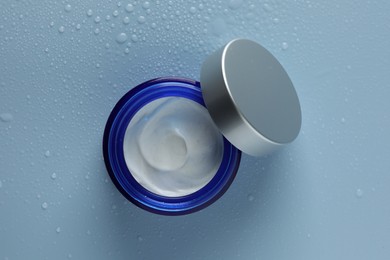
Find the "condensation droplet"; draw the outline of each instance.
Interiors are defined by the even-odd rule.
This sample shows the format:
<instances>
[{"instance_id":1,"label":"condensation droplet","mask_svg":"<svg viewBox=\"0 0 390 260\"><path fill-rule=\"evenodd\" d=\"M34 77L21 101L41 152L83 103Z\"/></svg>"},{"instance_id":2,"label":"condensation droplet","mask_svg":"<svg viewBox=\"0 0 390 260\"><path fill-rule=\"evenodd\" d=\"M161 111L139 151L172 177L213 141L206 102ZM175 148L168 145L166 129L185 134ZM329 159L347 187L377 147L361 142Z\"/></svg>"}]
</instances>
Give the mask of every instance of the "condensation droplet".
<instances>
[{"instance_id":1,"label":"condensation droplet","mask_svg":"<svg viewBox=\"0 0 390 260\"><path fill-rule=\"evenodd\" d=\"M346 121L346 120L343 116L340 121L342 122L340 123L345 123Z\"/></svg>"},{"instance_id":2,"label":"condensation droplet","mask_svg":"<svg viewBox=\"0 0 390 260\"><path fill-rule=\"evenodd\" d=\"M1 180L0 181L0 188L2 188L3 184Z\"/></svg>"},{"instance_id":3,"label":"condensation droplet","mask_svg":"<svg viewBox=\"0 0 390 260\"><path fill-rule=\"evenodd\" d=\"M65 29L65 27L64 26L60 26L58 30L60 33L64 33Z\"/></svg>"},{"instance_id":4,"label":"condensation droplet","mask_svg":"<svg viewBox=\"0 0 390 260\"><path fill-rule=\"evenodd\" d=\"M64 8L66 12L70 12L72 10L72 6L69 4L67 4Z\"/></svg>"},{"instance_id":5,"label":"condensation droplet","mask_svg":"<svg viewBox=\"0 0 390 260\"><path fill-rule=\"evenodd\" d=\"M150 7L150 2L146 1L145 1L142 6L143 6L144 9L149 9Z\"/></svg>"},{"instance_id":6,"label":"condensation droplet","mask_svg":"<svg viewBox=\"0 0 390 260\"><path fill-rule=\"evenodd\" d=\"M94 23L99 23L101 20L102 19L98 16L96 16L94 20L96 22Z\"/></svg>"},{"instance_id":7,"label":"condensation droplet","mask_svg":"<svg viewBox=\"0 0 390 260\"><path fill-rule=\"evenodd\" d=\"M128 4L125 8L126 11L128 12L132 12L134 10L134 6L132 4Z\"/></svg>"},{"instance_id":8,"label":"condensation droplet","mask_svg":"<svg viewBox=\"0 0 390 260\"><path fill-rule=\"evenodd\" d=\"M225 20L221 18L217 18L211 23L212 29L212 31L215 36L220 36L227 32L227 26Z\"/></svg>"},{"instance_id":9,"label":"condensation droplet","mask_svg":"<svg viewBox=\"0 0 390 260\"><path fill-rule=\"evenodd\" d=\"M51 152L48 150L47 150L44 155L45 155L46 159L47 158L51 156Z\"/></svg>"},{"instance_id":10,"label":"condensation droplet","mask_svg":"<svg viewBox=\"0 0 390 260\"><path fill-rule=\"evenodd\" d=\"M247 197L248 201L254 201L254 196L251 194L250 193Z\"/></svg>"},{"instance_id":11,"label":"condensation droplet","mask_svg":"<svg viewBox=\"0 0 390 260\"><path fill-rule=\"evenodd\" d=\"M356 190L356 196L357 198L361 198L363 195L363 190L359 188L359 189Z\"/></svg>"},{"instance_id":12,"label":"condensation droplet","mask_svg":"<svg viewBox=\"0 0 390 260\"><path fill-rule=\"evenodd\" d=\"M131 37L131 39L133 42L137 42L138 40L138 36L135 34L134 33Z\"/></svg>"},{"instance_id":13,"label":"condensation droplet","mask_svg":"<svg viewBox=\"0 0 390 260\"><path fill-rule=\"evenodd\" d=\"M51 179L55 180L57 178L57 174L54 172L53 174L52 172Z\"/></svg>"},{"instance_id":14,"label":"condensation droplet","mask_svg":"<svg viewBox=\"0 0 390 260\"><path fill-rule=\"evenodd\" d=\"M45 210L48 208L48 203L47 202L43 202L41 206L42 209Z\"/></svg>"},{"instance_id":15,"label":"condensation droplet","mask_svg":"<svg viewBox=\"0 0 390 260\"><path fill-rule=\"evenodd\" d=\"M113 12L113 16L116 17L119 15L119 11L118 10L114 10Z\"/></svg>"},{"instance_id":16,"label":"condensation droplet","mask_svg":"<svg viewBox=\"0 0 390 260\"><path fill-rule=\"evenodd\" d=\"M81 26L80 24L77 24L76 27L77 30L80 30Z\"/></svg>"},{"instance_id":17,"label":"condensation droplet","mask_svg":"<svg viewBox=\"0 0 390 260\"><path fill-rule=\"evenodd\" d=\"M229 7L232 9L237 9L242 5L244 1L242 0L230 0L229 3Z\"/></svg>"},{"instance_id":18,"label":"condensation droplet","mask_svg":"<svg viewBox=\"0 0 390 260\"><path fill-rule=\"evenodd\" d=\"M10 122L14 119L13 118L12 114L8 113L3 113L1 114L0 115L0 121L5 122Z\"/></svg>"},{"instance_id":19,"label":"condensation droplet","mask_svg":"<svg viewBox=\"0 0 390 260\"><path fill-rule=\"evenodd\" d=\"M144 16L139 16L138 21L141 25L142 24L145 23L146 19Z\"/></svg>"},{"instance_id":20,"label":"condensation droplet","mask_svg":"<svg viewBox=\"0 0 390 260\"><path fill-rule=\"evenodd\" d=\"M196 14L196 7L190 7L190 13L194 14L195 12Z\"/></svg>"},{"instance_id":21,"label":"condensation droplet","mask_svg":"<svg viewBox=\"0 0 390 260\"><path fill-rule=\"evenodd\" d=\"M117 35L116 40L117 42L121 44L125 42L127 39L127 37L126 33L121 33Z\"/></svg>"},{"instance_id":22,"label":"condensation droplet","mask_svg":"<svg viewBox=\"0 0 390 260\"><path fill-rule=\"evenodd\" d=\"M282 50L287 50L288 48L288 43L287 42L283 42L282 45Z\"/></svg>"},{"instance_id":23,"label":"condensation droplet","mask_svg":"<svg viewBox=\"0 0 390 260\"><path fill-rule=\"evenodd\" d=\"M263 6L263 9L268 12L271 12L272 11L272 7L268 4L266 2Z\"/></svg>"},{"instance_id":24,"label":"condensation droplet","mask_svg":"<svg viewBox=\"0 0 390 260\"><path fill-rule=\"evenodd\" d=\"M138 235L137 238L138 241L141 242L144 240L142 236L140 235Z\"/></svg>"},{"instance_id":25,"label":"condensation droplet","mask_svg":"<svg viewBox=\"0 0 390 260\"><path fill-rule=\"evenodd\" d=\"M87 13L86 11L88 17L91 17L93 14L93 12L90 8L88 11L87 9Z\"/></svg>"},{"instance_id":26,"label":"condensation droplet","mask_svg":"<svg viewBox=\"0 0 390 260\"><path fill-rule=\"evenodd\" d=\"M61 232L61 228L59 227L56 228L56 233L60 233Z\"/></svg>"},{"instance_id":27,"label":"condensation droplet","mask_svg":"<svg viewBox=\"0 0 390 260\"><path fill-rule=\"evenodd\" d=\"M131 51L130 50L129 48L126 48L124 52L127 54Z\"/></svg>"},{"instance_id":28,"label":"condensation droplet","mask_svg":"<svg viewBox=\"0 0 390 260\"><path fill-rule=\"evenodd\" d=\"M126 17L123 18L123 23L125 24L129 24L130 22L130 18L126 16Z\"/></svg>"},{"instance_id":29,"label":"condensation droplet","mask_svg":"<svg viewBox=\"0 0 390 260\"><path fill-rule=\"evenodd\" d=\"M96 35L100 33L100 29L98 28L97 27L94 31L95 36Z\"/></svg>"}]
</instances>

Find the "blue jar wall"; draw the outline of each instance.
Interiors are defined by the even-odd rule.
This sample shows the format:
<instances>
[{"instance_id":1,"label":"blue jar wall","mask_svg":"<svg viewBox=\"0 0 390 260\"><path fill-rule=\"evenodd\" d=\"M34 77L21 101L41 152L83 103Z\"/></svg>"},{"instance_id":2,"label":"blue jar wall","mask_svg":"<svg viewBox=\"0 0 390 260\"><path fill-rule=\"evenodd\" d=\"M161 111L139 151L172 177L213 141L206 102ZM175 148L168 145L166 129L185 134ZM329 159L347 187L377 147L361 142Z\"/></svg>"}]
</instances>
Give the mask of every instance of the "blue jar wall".
<instances>
[{"instance_id":1,"label":"blue jar wall","mask_svg":"<svg viewBox=\"0 0 390 260\"><path fill-rule=\"evenodd\" d=\"M293 259L388 259L390 255L390 163L388 159L390 147L389 88L390 49L389 24L390 3L386 1L249 1L241 0L219 1L73 1L19 1L2 0L0 7L0 259ZM301 133L295 142L279 152L263 158L256 158L244 155L235 181L222 198L208 208L190 215L177 217L160 216L141 210L127 201L111 182L105 168L102 155L102 137L106 120L114 105L129 89L149 79L164 76L186 77L198 80L202 61L211 53L230 40L239 37L258 41L277 57L290 75L301 101L303 120Z\"/></svg>"}]
</instances>

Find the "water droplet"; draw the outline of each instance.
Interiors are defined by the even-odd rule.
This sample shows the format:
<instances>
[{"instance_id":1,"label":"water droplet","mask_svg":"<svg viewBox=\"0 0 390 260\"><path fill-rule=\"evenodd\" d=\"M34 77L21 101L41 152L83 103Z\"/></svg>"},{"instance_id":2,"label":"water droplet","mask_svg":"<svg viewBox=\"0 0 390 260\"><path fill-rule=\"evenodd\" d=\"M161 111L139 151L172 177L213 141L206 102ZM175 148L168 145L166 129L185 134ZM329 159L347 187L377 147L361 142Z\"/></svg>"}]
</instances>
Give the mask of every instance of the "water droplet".
<instances>
[{"instance_id":1,"label":"water droplet","mask_svg":"<svg viewBox=\"0 0 390 260\"><path fill-rule=\"evenodd\" d=\"M52 172L51 179L55 180L57 178L57 174L54 172L53 174Z\"/></svg>"},{"instance_id":2,"label":"water droplet","mask_svg":"<svg viewBox=\"0 0 390 260\"><path fill-rule=\"evenodd\" d=\"M196 14L196 8L194 7L190 7L190 13L194 14L195 12Z\"/></svg>"},{"instance_id":3,"label":"water droplet","mask_svg":"<svg viewBox=\"0 0 390 260\"><path fill-rule=\"evenodd\" d=\"M114 10L113 12L113 16L116 17L119 15L119 11L118 10Z\"/></svg>"},{"instance_id":4,"label":"water droplet","mask_svg":"<svg viewBox=\"0 0 390 260\"><path fill-rule=\"evenodd\" d=\"M121 33L117 35L116 40L117 42L121 44L125 42L127 39L127 37L126 33Z\"/></svg>"},{"instance_id":5,"label":"water droplet","mask_svg":"<svg viewBox=\"0 0 390 260\"><path fill-rule=\"evenodd\" d=\"M129 47L128 49L127 47L124 52L126 53L124 54L128 54L130 51Z\"/></svg>"},{"instance_id":6,"label":"water droplet","mask_svg":"<svg viewBox=\"0 0 390 260\"><path fill-rule=\"evenodd\" d=\"M346 121L346 120L343 116L340 121L342 122L340 123L345 123Z\"/></svg>"},{"instance_id":7,"label":"water droplet","mask_svg":"<svg viewBox=\"0 0 390 260\"><path fill-rule=\"evenodd\" d=\"M146 1L145 1L142 6L143 6L144 9L149 9L150 7L150 2Z\"/></svg>"},{"instance_id":8,"label":"water droplet","mask_svg":"<svg viewBox=\"0 0 390 260\"><path fill-rule=\"evenodd\" d=\"M56 233L60 233L61 232L61 228L59 227L56 228Z\"/></svg>"},{"instance_id":9,"label":"water droplet","mask_svg":"<svg viewBox=\"0 0 390 260\"><path fill-rule=\"evenodd\" d=\"M46 159L47 158L51 156L51 152L48 150L47 150L44 155L45 155Z\"/></svg>"},{"instance_id":10,"label":"water droplet","mask_svg":"<svg viewBox=\"0 0 390 260\"><path fill-rule=\"evenodd\" d=\"M97 27L94 31L95 36L96 35L100 33L100 29L98 28Z\"/></svg>"},{"instance_id":11,"label":"water droplet","mask_svg":"<svg viewBox=\"0 0 390 260\"><path fill-rule=\"evenodd\" d=\"M288 43L287 42L283 42L282 45L282 50L287 50L288 48Z\"/></svg>"},{"instance_id":12,"label":"water droplet","mask_svg":"<svg viewBox=\"0 0 390 260\"><path fill-rule=\"evenodd\" d=\"M129 24L130 20L130 18L126 16L126 17L123 18L123 23L125 24Z\"/></svg>"},{"instance_id":13,"label":"water droplet","mask_svg":"<svg viewBox=\"0 0 390 260\"><path fill-rule=\"evenodd\" d=\"M309 232L307 235L308 240L309 239L311 238L311 234Z\"/></svg>"},{"instance_id":14,"label":"water droplet","mask_svg":"<svg viewBox=\"0 0 390 260\"><path fill-rule=\"evenodd\" d=\"M14 119L13 118L12 114L8 113L3 113L1 114L0 115L0 121L5 122L10 122Z\"/></svg>"},{"instance_id":15,"label":"water droplet","mask_svg":"<svg viewBox=\"0 0 390 260\"><path fill-rule=\"evenodd\" d=\"M215 36L220 36L227 32L227 26L225 20L221 18L217 18L211 23L212 29L212 31Z\"/></svg>"},{"instance_id":16,"label":"water droplet","mask_svg":"<svg viewBox=\"0 0 390 260\"><path fill-rule=\"evenodd\" d=\"M141 242L144 240L142 236L140 235L138 235L137 238L138 241Z\"/></svg>"},{"instance_id":17,"label":"water droplet","mask_svg":"<svg viewBox=\"0 0 390 260\"><path fill-rule=\"evenodd\" d=\"M81 26L80 24L77 24L76 27L77 30L80 30Z\"/></svg>"},{"instance_id":18,"label":"water droplet","mask_svg":"<svg viewBox=\"0 0 390 260\"><path fill-rule=\"evenodd\" d=\"M3 184L1 180L0 181L0 188L2 188Z\"/></svg>"},{"instance_id":19,"label":"water droplet","mask_svg":"<svg viewBox=\"0 0 390 260\"><path fill-rule=\"evenodd\" d=\"M272 7L268 4L266 2L263 6L263 9L268 12L271 12L272 11Z\"/></svg>"},{"instance_id":20,"label":"water droplet","mask_svg":"<svg viewBox=\"0 0 390 260\"><path fill-rule=\"evenodd\" d=\"M134 42L137 42L138 40L138 38L136 34L134 34L131 36L131 40Z\"/></svg>"},{"instance_id":21,"label":"water droplet","mask_svg":"<svg viewBox=\"0 0 390 260\"><path fill-rule=\"evenodd\" d=\"M68 256L69 260L70 259L72 258L72 254L69 253Z\"/></svg>"},{"instance_id":22,"label":"water droplet","mask_svg":"<svg viewBox=\"0 0 390 260\"><path fill-rule=\"evenodd\" d=\"M64 8L66 12L70 12L72 10L72 6L69 4L67 4Z\"/></svg>"},{"instance_id":23,"label":"water droplet","mask_svg":"<svg viewBox=\"0 0 390 260\"><path fill-rule=\"evenodd\" d=\"M229 3L229 7L232 9L237 9L242 5L244 1L242 0L230 0Z\"/></svg>"},{"instance_id":24,"label":"water droplet","mask_svg":"<svg viewBox=\"0 0 390 260\"><path fill-rule=\"evenodd\" d=\"M45 48L44 52L45 50L45 53L48 53L49 52L49 48Z\"/></svg>"},{"instance_id":25,"label":"water droplet","mask_svg":"<svg viewBox=\"0 0 390 260\"><path fill-rule=\"evenodd\" d=\"M64 26L60 26L58 30L60 33L64 33L65 29L65 27Z\"/></svg>"},{"instance_id":26,"label":"water droplet","mask_svg":"<svg viewBox=\"0 0 390 260\"><path fill-rule=\"evenodd\" d=\"M47 202L43 202L41 206L43 210L46 210L48 207L48 203Z\"/></svg>"},{"instance_id":27,"label":"water droplet","mask_svg":"<svg viewBox=\"0 0 390 260\"><path fill-rule=\"evenodd\" d=\"M363 190L359 188L359 189L356 190L356 196L357 198L361 198L363 195Z\"/></svg>"},{"instance_id":28,"label":"water droplet","mask_svg":"<svg viewBox=\"0 0 390 260\"><path fill-rule=\"evenodd\" d=\"M98 16L96 16L94 20L96 22L94 23L99 23L101 20L102 19Z\"/></svg>"},{"instance_id":29,"label":"water droplet","mask_svg":"<svg viewBox=\"0 0 390 260\"><path fill-rule=\"evenodd\" d=\"M128 12L132 12L134 10L134 6L132 4L128 4L125 8L126 11Z\"/></svg>"},{"instance_id":30,"label":"water droplet","mask_svg":"<svg viewBox=\"0 0 390 260\"><path fill-rule=\"evenodd\" d=\"M142 24L145 23L146 19L144 16L139 16L138 21L141 25Z\"/></svg>"},{"instance_id":31,"label":"water droplet","mask_svg":"<svg viewBox=\"0 0 390 260\"><path fill-rule=\"evenodd\" d=\"M111 20L111 16L109 15L107 15L105 19L107 20L105 21L107 21Z\"/></svg>"},{"instance_id":32,"label":"water droplet","mask_svg":"<svg viewBox=\"0 0 390 260\"><path fill-rule=\"evenodd\" d=\"M251 194L250 193L247 197L248 201L254 201L254 196Z\"/></svg>"},{"instance_id":33,"label":"water droplet","mask_svg":"<svg viewBox=\"0 0 390 260\"><path fill-rule=\"evenodd\" d=\"M90 8L87 12L87 16L90 17L93 15L93 12Z\"/></svg>"},{"instance_id":34,"label":"water droplet","mask_svg":"<svg viewBox=\"0 0 390 260\"><path fill-rule=\"evenodd\" d=\"M154 30L157 26L157 24L156 23L152 23L151 26Z\"/></svg>"}]
</instances>

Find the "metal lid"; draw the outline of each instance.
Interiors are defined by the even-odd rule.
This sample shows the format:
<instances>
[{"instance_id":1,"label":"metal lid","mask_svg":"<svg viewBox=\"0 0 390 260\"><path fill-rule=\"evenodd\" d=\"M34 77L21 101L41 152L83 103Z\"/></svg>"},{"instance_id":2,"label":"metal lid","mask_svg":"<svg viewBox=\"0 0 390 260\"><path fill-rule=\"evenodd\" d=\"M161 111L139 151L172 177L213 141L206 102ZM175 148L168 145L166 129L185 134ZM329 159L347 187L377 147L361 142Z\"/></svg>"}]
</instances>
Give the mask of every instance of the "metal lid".
<instances>
[{"instance_id":1,"label":"metal lid","mask_svg":"<svg viewBox=\"0 0 390 260\"><path fill-rule=\"evenodd\" d=\"M237 39L232 41L206 59L202 66L200 79L204 101L212 118L224 136L234 145L243 152L255 156L265 155L276 148L293 141L299 133L301 125L301 110L297 94L289 77L281 65L273 55L258 43L244 39Z\"/></svg>"}]
</instances>

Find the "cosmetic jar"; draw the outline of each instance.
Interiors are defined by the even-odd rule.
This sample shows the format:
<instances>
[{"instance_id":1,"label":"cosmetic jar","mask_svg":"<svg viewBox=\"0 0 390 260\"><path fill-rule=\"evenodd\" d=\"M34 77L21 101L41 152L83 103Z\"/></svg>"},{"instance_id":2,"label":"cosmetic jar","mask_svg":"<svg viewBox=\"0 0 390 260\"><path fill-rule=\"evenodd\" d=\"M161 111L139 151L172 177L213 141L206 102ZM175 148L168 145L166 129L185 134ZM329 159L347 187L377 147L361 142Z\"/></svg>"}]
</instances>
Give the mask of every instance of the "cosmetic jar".
<instances>
[{"instance_id":1,"label":"cosmetic jar","mask_svg":"<svg viewBox=\"0 0 390 260\"><path fill-rule=\"evenodd\" d=\"M150 212L167 215L182 215L197 211L210 205L224 194L234 179L238 171L242 152L254 156L263 156L293 141L299 133L301 124L301 110L297 94L289 76L274 56L258 43L244 39L237 39L231 41L206 59L201 68L200 82L190 79L175 77L166 77L149 80L133 88L118 101L107 120L103 140L103 154L107 170L114 184L123 195L134 204Z\"/></svg>"}]
</instances>

